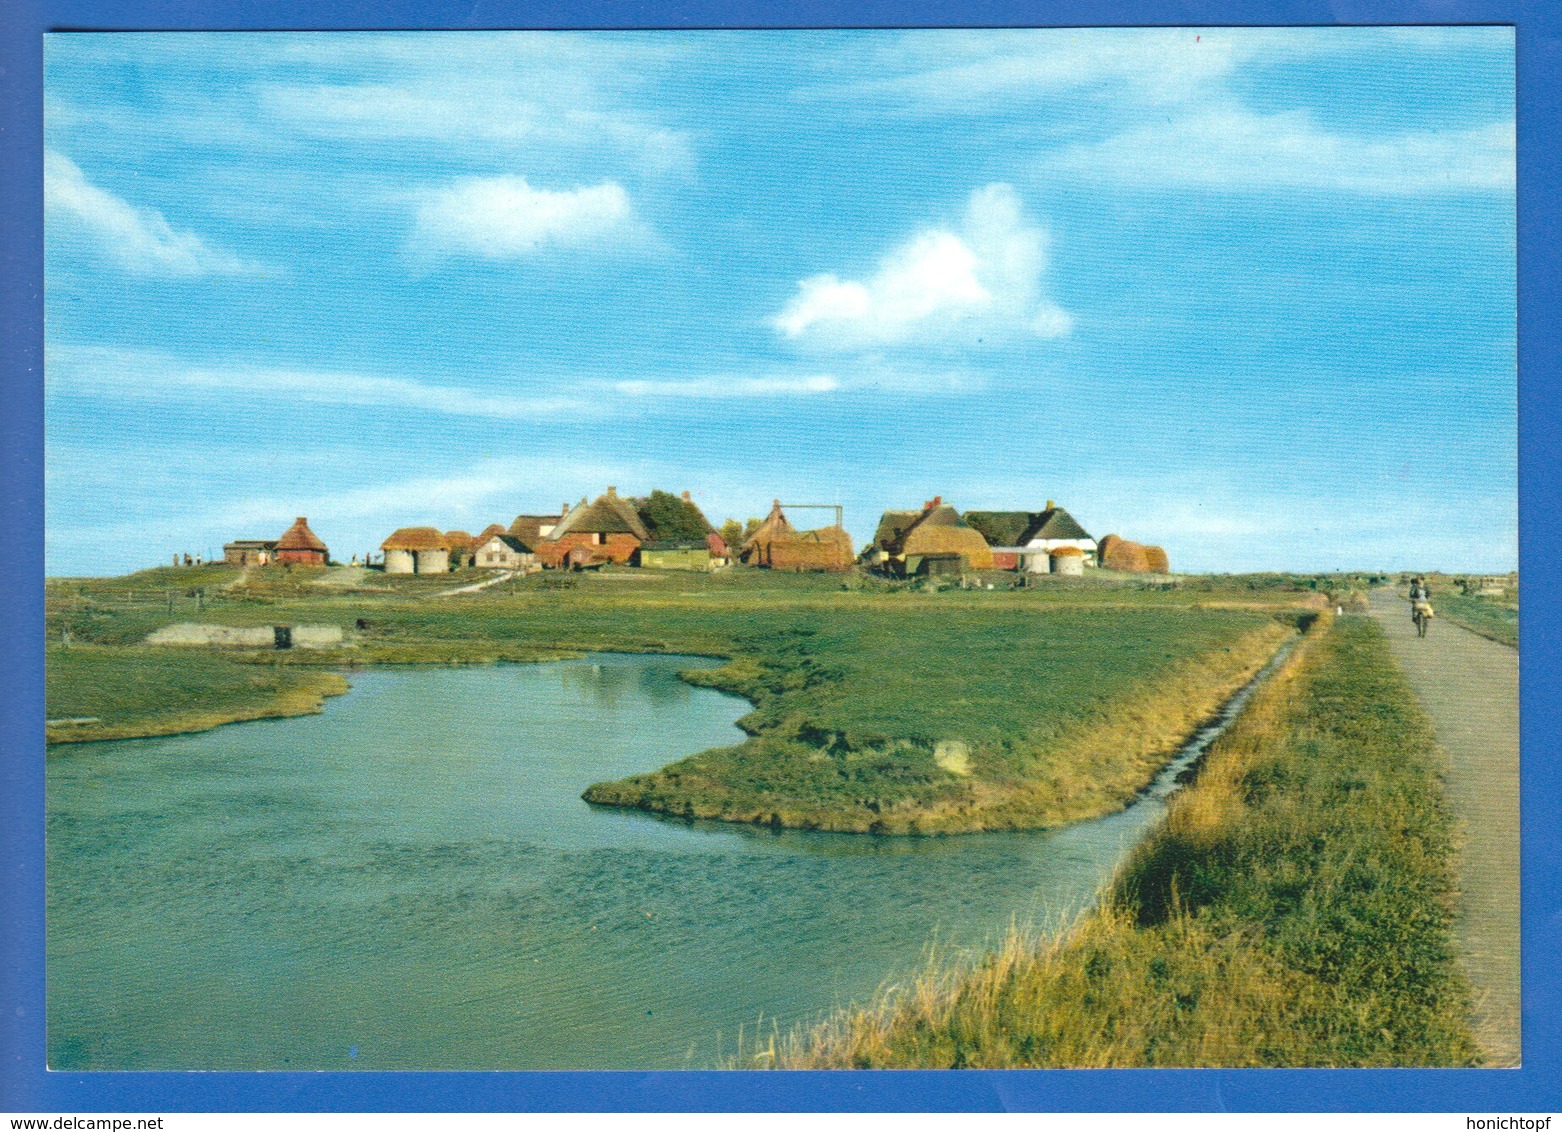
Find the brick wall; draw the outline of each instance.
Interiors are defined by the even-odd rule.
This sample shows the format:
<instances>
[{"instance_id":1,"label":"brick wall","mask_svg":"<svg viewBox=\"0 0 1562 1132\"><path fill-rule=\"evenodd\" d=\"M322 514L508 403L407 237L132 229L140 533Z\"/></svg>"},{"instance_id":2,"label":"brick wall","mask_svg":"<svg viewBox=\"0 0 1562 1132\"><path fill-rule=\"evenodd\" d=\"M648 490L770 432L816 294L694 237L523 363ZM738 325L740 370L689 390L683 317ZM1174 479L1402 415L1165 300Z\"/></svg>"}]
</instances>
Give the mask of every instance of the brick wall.
<instances>
[{"instance_id":1,"label":"brick wall","mask_svg":"<svg viewBox=\"0 0 1562 1132\"><path fill-rule=\"evenodd\" d=\"M600 537L588 532L569 532L558 540L552 540L541 543L537 548L537 559L546 566L557 567L562 564L571 550L577 547L585 548L591 555L593 561L610 562L622 564L629 561L641 545L639 539L629 533L611 533ZM606 540L600 544L595 540L599 537Z\"/></svg>"}]
</instances>

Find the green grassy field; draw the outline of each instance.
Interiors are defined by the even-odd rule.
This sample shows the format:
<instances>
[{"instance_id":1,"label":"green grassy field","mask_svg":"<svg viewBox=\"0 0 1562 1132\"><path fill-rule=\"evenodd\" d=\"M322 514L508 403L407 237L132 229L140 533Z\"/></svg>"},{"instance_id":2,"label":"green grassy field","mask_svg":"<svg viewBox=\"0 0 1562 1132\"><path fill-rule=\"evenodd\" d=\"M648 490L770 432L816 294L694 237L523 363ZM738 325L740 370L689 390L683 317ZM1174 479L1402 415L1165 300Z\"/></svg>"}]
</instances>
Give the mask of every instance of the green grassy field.
<instances>
[{"instance_id":1,"label":"green grassy field","mask_svg":"<svg viewBox=\"0 0 1562 1132\"><path fill-rule=\"evenodd\" d=\"M1050 825L1112 810L1131 798L1182 739L1272 654L1307 593L1237 585L1179 590L1128 584L934 592L841 578L739 570L712 575L646 571L534 575L471 596L432 597L465 579L386 579L376 574L261 571L241 575L220 565L190 572L202 586L168 568L97 584L74 578L50 586L50 637L112 648L141 675L120 682L146 690L147 726L161 731L168 711L154 691L161 672L171 684L167 703L198 703L201 674L212 679L211 718L274 714L296 686L245 684L234 674L259 667L274 681L312 669L375 663L468 663L539 660L591 649L696 653L729 658L730 664L689 679L744 695L755 705L741 725L754 737L737 747L698 754L657 774L592 787L588 799L682 815L827 829L929 832ZM186 652L178 673L168 651L139 645L151 630L177 620L246 625L335 623L353 630L354 647L324 651ZM79 666L64 662L49 666L50 713L107 717ZM132 727L134 711L126 700L117 727ZM56 739L102 737L87 727ZM356 579L360 585L318 585L321 580Z\"/></svg>"},{"instance_id":2,"label":"green grassy field","mask_svg":"<svg viewBox=\"0 0 1562 1132\"><path fill-rule=\"evenodd\" d=\"M319 710L323 699L347 691L347 681L337 673L239 663L235 658L203 650L136 648L77 644L67 648L51 644L46 653L48 719L93 718L96 723L52 725L46 730L50 741L95 740L200 731L231 721L302 714Z\"/></svg>"},{"instance_id":3,"label":"green grassy field","mask_svg":"<svg viewBox=\"0 0 1562 1132\"><path fill-rule=\"evenodd\" d=\"M1518 646L1518 606L1516 598L1468 596L1451 589L1434 587L1433 601L1437 616L1444 618L1485 637L1514 647Z\"/></svg>"},{"instance_id":4,"label":"green grassy field","mask_svg":"<svg viewBox=\"0 0 1562 1132\"><path fill-rule=\"evenodd\" d=\"M1195 784L1178 795L1161 830L1138 849L1099 909L1063 937L1039 941L1016 934L1001 951L965 968L934 967L916 984L744 1053L738 1065L784 1067L1465 1066L1479 1057L1467 1023L1468 989L1455 960L1452 938L1452 824L1441 791L1438 754L1428 722L1370 619L1352 617L1311 638L1262 689L1239 721L1209 750Z\"/></svg>"}]
</instances>

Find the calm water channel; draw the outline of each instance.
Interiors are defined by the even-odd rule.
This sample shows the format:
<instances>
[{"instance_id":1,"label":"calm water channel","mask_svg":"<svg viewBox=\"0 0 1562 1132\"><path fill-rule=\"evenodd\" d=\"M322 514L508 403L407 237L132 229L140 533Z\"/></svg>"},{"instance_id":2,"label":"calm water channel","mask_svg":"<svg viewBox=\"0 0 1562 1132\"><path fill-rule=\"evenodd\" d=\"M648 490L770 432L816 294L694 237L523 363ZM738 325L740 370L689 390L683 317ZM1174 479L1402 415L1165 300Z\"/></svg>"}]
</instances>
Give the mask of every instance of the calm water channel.
<instances>
[{"instance_id":1,"label":"calm water channel","mask_svg":"<svg viewBox=\"0 0 1562 1132\"><path fill-rule=\"evenodd\" d=\"M702 658L602 655L551 664L355 672L352 691L317 716L234 725L198 735L82 745L48 759L49 1062L54 1069L413 1069L670 1068L710 1065L757 1017L787 1023L870 993L887 977L914 971L935 935L943 947L975 947L1004 933L1012 918L1047 924L1081 906L1161 808L1155 796L1118 815L1055 832L916 839L774 831L712 823L690 824L586 805L578 795L591 782L655 768L687 753L737 741L744 701L679 682L676 671L716 663Z\"/></svg>"}]
</instances>

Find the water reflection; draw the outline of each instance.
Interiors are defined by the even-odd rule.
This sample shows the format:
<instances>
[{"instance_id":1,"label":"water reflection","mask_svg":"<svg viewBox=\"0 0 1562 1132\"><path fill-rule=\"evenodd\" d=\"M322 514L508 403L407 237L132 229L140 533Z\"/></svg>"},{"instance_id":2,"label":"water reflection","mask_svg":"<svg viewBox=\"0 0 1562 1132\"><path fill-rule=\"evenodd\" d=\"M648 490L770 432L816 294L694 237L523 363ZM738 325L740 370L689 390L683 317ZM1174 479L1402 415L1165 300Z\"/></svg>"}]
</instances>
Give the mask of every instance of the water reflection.
<instances>
[{"instance_id":1,"label":"water reflection","mask_svg":"<svg viewBox=\"0 0 1562 1132\"><path fill-rule=\"evenodd\" d=\"M599 706L615 707L624 702L626 696L635 696L649 702L665 705L687 703L695 689L679 678L678 673L686 670L717 666L724 662L713 658L636 654L592 653L583 661L561 663L560 678L564 685L578 691Z\"/></svg>"},{"instance_id":2,"label":"water reflection","mask_svg":"<svg viewBox=\"0 0 1562 1132\"><path fill-rule=\"evenodd\" d=\"M353 673L354 690L317 716L240 725L198 735L87 745L48 761L48 1042L54 1069L504 1069L673 1068L714 1063L719 1039L762 1015L783 1025L874 992L883 980L916 970L931 937L951 948L980 947L1019 922L1056 923L1083 906L1161 805L1154 799L1109 818L1058 831L913 838L807 832L675 819L587 806L578 796L589 783L652 770L687 754L740 741L746 701L681 683L677 671L722 663L709 658L601 654L548 664Z\"/></svg>"}]
</instances>

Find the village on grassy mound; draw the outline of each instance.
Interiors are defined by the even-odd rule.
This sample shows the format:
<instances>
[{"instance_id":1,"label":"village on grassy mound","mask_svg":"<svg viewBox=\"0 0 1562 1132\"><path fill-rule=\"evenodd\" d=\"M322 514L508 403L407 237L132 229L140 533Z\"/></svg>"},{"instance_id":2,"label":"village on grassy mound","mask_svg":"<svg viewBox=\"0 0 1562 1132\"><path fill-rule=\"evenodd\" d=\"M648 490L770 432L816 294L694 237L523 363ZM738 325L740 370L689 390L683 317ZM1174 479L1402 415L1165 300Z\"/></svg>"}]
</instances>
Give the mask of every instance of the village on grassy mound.
<instances>
[{"instance_id":1,"label":"village on grassy mound","mask_svg":"<svg viewBox=\"0 0 1562 1132\"><path fill-rule=\"evenodd\" d=\"M728 519L718 531L686 491L678 495L656 489L644 497L623 497L611 485L593 501L585 497L552 515L520 514L507 525L494 522L476 535L430 526L402 527L389 535L375 552L352 555L350 565L381 569L387 575L439 575L470 568L495 571L594 570L606 566L707 571L739 566L791 572L850 572L858 569L895 579L1001 571L1023 575L1083 576L1087 570L1165 574L1171 569L1165 550L1109 534L1098 540L1052 499L1039 511L960 511L937 495L917 509L884 510L870 543L859 552L843 526L840 506L773 502L767 517L742 523ZM325 566L333 563L327 547L301 516L278 540L240 539L224 545L224 562L238 566ZM814 529L797 529L785 508L834 510L835 523ZM200 565L200 556L174 555L174 565Z\"/></svg>"}]
</instances>

